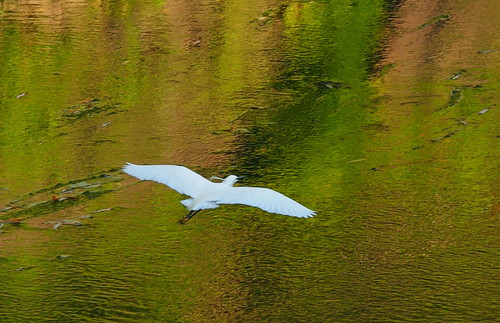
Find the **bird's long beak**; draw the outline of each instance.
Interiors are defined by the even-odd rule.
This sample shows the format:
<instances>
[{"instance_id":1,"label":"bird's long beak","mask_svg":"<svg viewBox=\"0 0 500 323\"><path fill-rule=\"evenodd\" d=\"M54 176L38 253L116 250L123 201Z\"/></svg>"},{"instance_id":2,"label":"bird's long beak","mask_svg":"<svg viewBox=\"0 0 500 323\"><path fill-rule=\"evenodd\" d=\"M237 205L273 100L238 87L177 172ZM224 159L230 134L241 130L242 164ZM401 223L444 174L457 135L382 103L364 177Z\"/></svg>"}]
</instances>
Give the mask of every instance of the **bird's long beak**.
<instances>
[{"instance_id":1,"label":"bird's long beak","mask_svg":"<svg viewBox=\"0 0 500 323\"><path fill-rule=\"evenodd\" d=\"M238 176L237 179L239 181L246 178L246 176Z\"/></svg>"}]
</instances>

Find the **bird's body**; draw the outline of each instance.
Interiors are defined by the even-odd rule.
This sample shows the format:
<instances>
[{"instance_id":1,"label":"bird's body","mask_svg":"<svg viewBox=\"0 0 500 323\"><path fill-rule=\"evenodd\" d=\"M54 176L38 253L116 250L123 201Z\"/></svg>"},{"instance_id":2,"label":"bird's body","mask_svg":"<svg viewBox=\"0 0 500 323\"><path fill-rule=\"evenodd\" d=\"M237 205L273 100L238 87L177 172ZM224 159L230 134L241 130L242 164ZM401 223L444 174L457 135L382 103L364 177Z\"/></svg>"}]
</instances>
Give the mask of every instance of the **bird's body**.
<instances>
[{"instance_id":1,"label":"bird's body","mask_svg":"<svg viewBox=\"0 0 500 323\"><path fill-rule=\"evenodd\" d=\"M316 213L309 209L280 193L270 189L257 187L232 187L238 180L238 176L232 175L228 176L220 183L215 183L208 180L196 173L183 166L171 165L136 165L128 163L123 168L124 172L142 180L152 180L166 185L180 193L191 197L180 202L190 211L183 222L188 220L200 210L205 209L216 208L221 204L244 204L257 207L269 212L298 217L311 217Z\"/></svg>"},{"instance_id":2,"label":"bird's body","mask_svg":"<svg viewBox=\"0 0 500 323\"><path fill-rule=\"evenodd\" d=\"M210 182L210 185L207 185L204 190L202 190L200 194L191 198L181 201L182 204L190 211L194 211L204 209L215 208L219 206L217 203L227 192L231 187L224 183L216 183Z\"/></svg>"}]
</instances>

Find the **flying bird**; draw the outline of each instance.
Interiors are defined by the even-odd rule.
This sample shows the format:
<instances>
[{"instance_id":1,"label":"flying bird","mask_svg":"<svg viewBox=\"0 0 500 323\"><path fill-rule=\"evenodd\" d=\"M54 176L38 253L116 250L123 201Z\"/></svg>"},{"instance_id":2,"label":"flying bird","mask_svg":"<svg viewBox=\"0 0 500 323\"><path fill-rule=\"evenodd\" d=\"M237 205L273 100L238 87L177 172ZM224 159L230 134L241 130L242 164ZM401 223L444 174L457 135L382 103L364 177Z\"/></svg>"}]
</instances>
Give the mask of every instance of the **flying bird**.
<instances>
[{"instance_id":1,"label":"flying bird","mask_svg":"<svg viewBox=\"0 0 500 323\"><path fill-rule=\"evenodd\" d=\"M224 179L214 176L209 180L205 178L193 171L183 166L173 165L138 165L127 163L123 168L124 172L141 180L151 180L163 184L180 193L191 197L180 202L189 210L189 213L178 222L182 224L186 222L201 210L206 209L216 208L221 204L243 204L257 207L268 212L297 217L306 218L311 217L317 213L309 209L295 201L280 193L271 189L258 187L232 187L241 178L234 175L230 175ZM214 178L223 181L219 183L211 182Z\"/></svg>"}]
</instances>

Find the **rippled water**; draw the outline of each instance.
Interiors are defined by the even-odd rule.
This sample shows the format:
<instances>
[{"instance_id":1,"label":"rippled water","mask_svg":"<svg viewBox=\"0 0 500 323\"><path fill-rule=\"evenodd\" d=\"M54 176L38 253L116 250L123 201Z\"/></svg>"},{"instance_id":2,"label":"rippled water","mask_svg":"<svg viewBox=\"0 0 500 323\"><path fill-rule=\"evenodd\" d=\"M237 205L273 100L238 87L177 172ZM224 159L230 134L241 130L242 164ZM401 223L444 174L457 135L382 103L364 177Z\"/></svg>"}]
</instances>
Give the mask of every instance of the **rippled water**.
<instances>
[{"instance_id":1,"label":"rippled water","mask_svg":"<svg viewBox=\"0 0 500 323\"><path fill-rule=\"evenodd\" d=\"M477 8L492 34L473 34L479 18L456 15L471 1L464 1L456 8L430 6L416 16L389 21L391 6L383 1L192 1L81 1L1 1L0 35L0 220L0 321L125 322L249 322L494 321L498 307L498 253L498 122L499 64L493 10L488 11L489 0ZM125 161L141 164L183 164L207 177L233 173L247 176L244 185L265 186L278 190L319 212L313 219L299 219L267 214L255 208L231 205L201 212L184 227L176 223L185 214L180 195L157 183L139 182L119 171ZM408 31L389 38L388 23ZM464 28L473 35L465 41L458 34Z\"/></svg>"}]
</instances>

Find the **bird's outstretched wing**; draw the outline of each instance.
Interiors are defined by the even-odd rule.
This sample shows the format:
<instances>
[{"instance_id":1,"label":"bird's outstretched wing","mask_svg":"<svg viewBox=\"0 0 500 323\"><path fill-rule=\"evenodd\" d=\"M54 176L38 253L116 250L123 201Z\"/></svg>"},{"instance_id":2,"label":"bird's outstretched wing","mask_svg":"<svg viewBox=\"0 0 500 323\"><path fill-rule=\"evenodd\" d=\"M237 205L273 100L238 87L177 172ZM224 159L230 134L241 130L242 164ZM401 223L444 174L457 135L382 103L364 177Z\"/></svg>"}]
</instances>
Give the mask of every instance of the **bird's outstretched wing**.
<instances>
[{"instance_id":1,"label":"bird's outstretched wing","mask_svg":"<svg viewBox=\"0 0 500 323\"><path fill-rule=\"evenodd\" d=\"M273 190L267 188L251 187L232 187L216 202L219 204L244 204L260 208L268 212L304 218L312 217L316 212L311 210L282 194Z\"/></svg>"},{"instance_id":2,"label":"bird's outstretched wing","mask_svg":"<svg viewBox=\"0 0 500 323\"><path fill-rule=\"evenodd\" d=\"M212 183L200 175L183 166L171 165L138 165L127 163L123 169L124 172L137 178L143 180L150 180L165 184L179 193L193 197L198 195L207 185Z\"/></svg>"}]
</instances>

